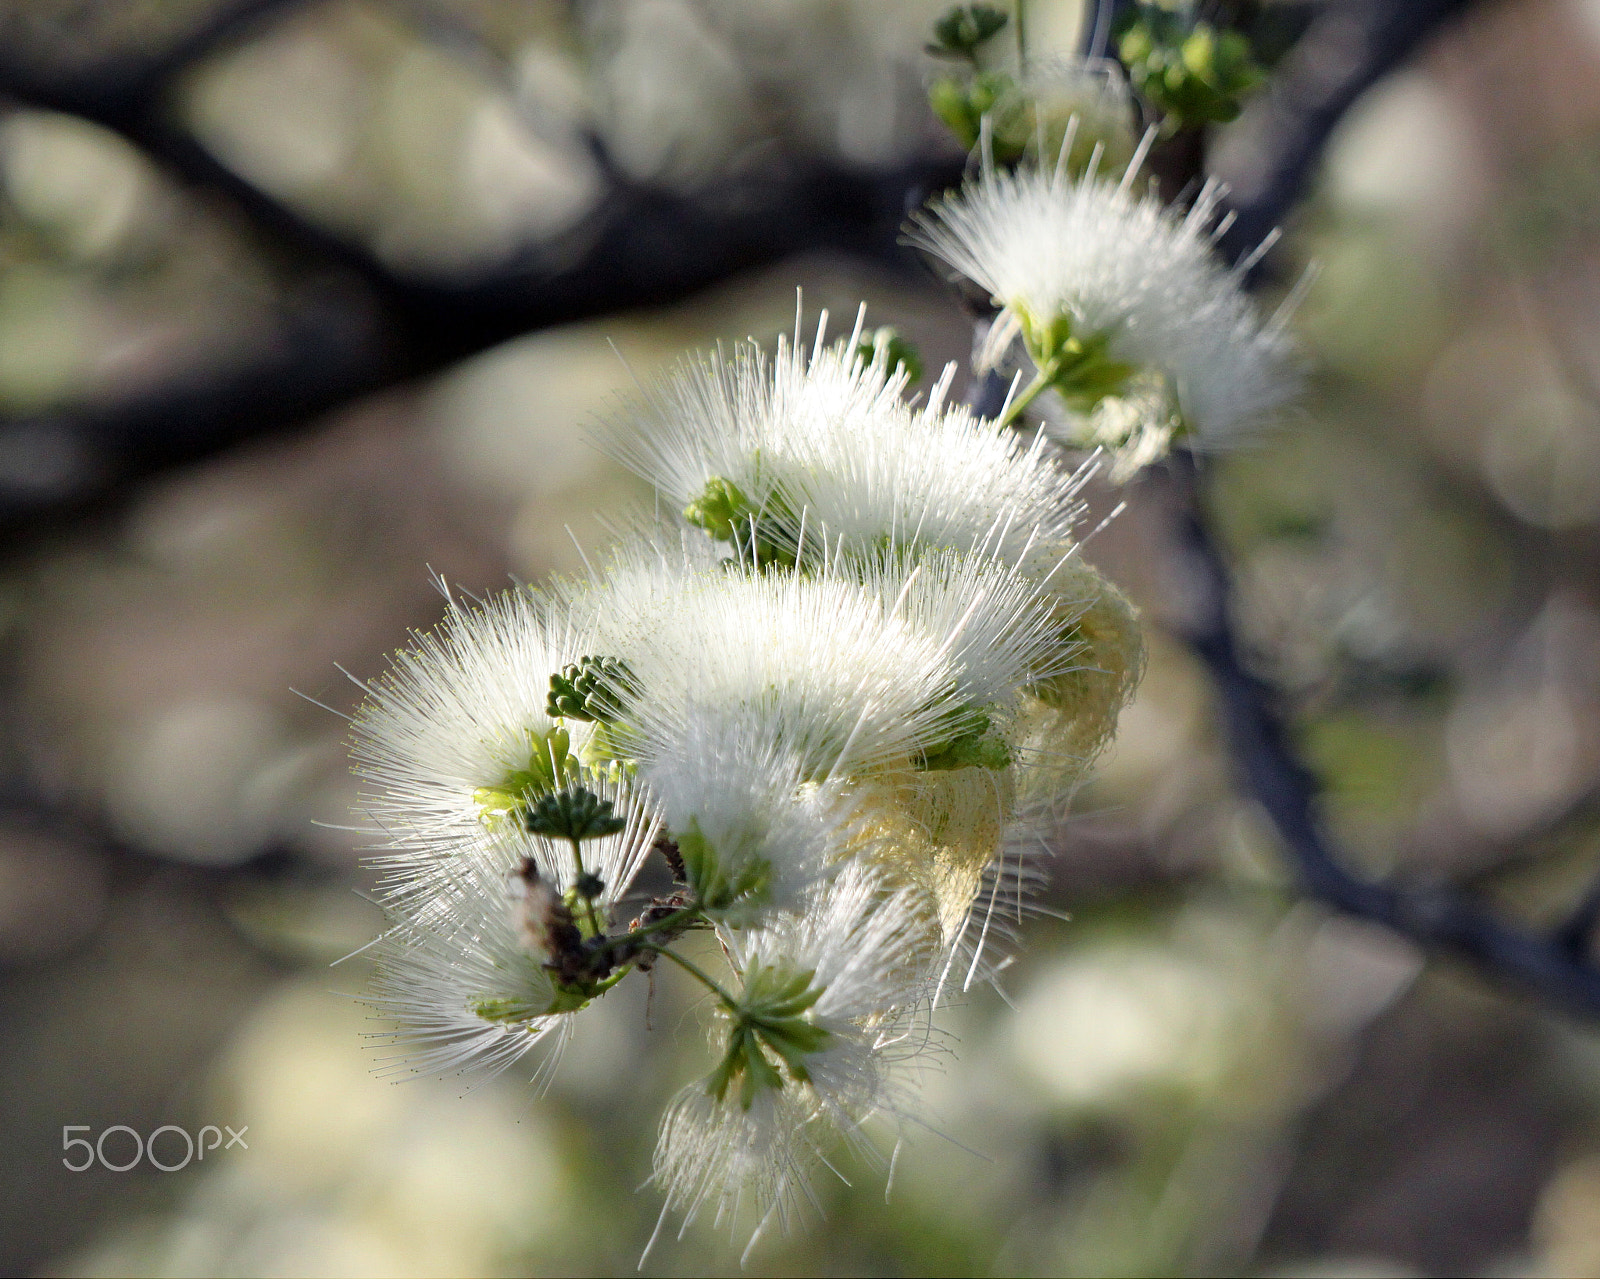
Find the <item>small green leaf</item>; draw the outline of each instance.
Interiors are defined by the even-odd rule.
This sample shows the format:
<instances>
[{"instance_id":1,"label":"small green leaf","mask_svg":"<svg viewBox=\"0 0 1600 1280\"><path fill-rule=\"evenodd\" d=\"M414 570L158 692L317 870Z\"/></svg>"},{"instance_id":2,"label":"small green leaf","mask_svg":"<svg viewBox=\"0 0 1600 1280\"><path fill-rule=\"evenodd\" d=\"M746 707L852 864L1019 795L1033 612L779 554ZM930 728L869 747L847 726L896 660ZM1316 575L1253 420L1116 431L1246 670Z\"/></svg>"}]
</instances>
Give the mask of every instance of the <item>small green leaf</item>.
<instances>
[{"instance_id":1,"label":"small green leaf","mask_svg":"<svg viewBox=\"0 0 1600 1280\"><path fill-rule=\"evenodd\" d=\"M475 789L473 798L484 824L493 828L509 816L536 801L538 797L576 780L580 773L578 759L570 752L570 735L558 726L545 733L528 730L530 749L525 766L510 770L499 782Z\"/></svg>"},{"instance_id":2,"label":"small green leaf","mask_svg":"<svg viewBox=\"0 0 1600 1280\"><path fill-rule=\"evenodd\" d=\"M760 899L767 893L771 877L770 864L763 859L748 856L731 865L703 834L697 821L692 817L684 831L672 833L684 868L684 879L694 893L696 902L707 912L726 912L743 901Z\"/></svg>"},{"instance_id":3,"label":"small green leaf","mask_svg":"<svg viewBox=\"0 0 1600 1280\"><path fill-rule=\"evenodd\" d=\"M925 771L949 770L973 766L997 770L1008 768L1014 762L1008 743L992 731L991 717L976 708L964 707L950 717L947 737L924 750L914 761L915 768Z\"/></svg>"},{"instance_id":4,"label":"small green leaf","mask_svg":"<svg viewBox=\"0 0 1600 1280\"><path fill-rule=\"evenodd\" d=\"M768 1055L775 1057L795 1082L810 1080L806 1059L826 1049L832 1034L806 1017L823 992L814 985L814 972L764 966L757 963L746 968L742 993L735 1004L723 1010L729 1018L728 1049L707 1082L708 1091L720 1100L735 1081L740 1085L740 1105L748 1110L760 1088L782 1089L784 1080Z\"/></svg>"}]
</instances>

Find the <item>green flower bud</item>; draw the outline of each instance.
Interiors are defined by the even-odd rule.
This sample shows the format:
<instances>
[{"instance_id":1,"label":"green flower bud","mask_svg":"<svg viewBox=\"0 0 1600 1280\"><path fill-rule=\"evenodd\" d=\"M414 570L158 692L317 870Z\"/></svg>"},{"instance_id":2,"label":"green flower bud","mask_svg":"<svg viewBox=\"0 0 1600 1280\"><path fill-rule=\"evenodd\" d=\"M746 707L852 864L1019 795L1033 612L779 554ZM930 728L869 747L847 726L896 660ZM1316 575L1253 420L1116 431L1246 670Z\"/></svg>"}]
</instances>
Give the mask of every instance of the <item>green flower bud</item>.
<instances>
[{"instance_id":1,"label":"green flower bud","mask_svg":"<svg viewBox=\"0 0 1600 1280\"><path fill-rule=\"evenodd\" d=\"M626 828L626 819L614 815L612 802L581 786L570 786L560 791L540 796L525 812L524 823L529 833L555 838L579 841L617 834Z\"/></svg>"},{"instance_id":2,"label":"green flower bud","mask_svg":"<svg viewBox=\"0 0 1600 1280\"><path fill-rule=\"evenodd\" d=\"M1265 75L1246 36L1234 30L1220 30L1205 22L1188 26L1182 17L1149 4L1139 5L1118 40L1118 52L1135 89L1163 116L1167 131L1229 121L1238 116L1243 99L1264 83Z\"/></svg>"},{"instance_id":3,"label":"green flower bud","mask_svg":"<svg viewBox=\"0 0 1600 1280\"><path fill-rule=\"evenodd\" d=\"M866 365L881 364L893 373L898 366L904 369L908 383L915 383L921 379L923 370L922 362L916 348L901 337L892 326L884 326L877 329L869 340L859 343L855 353Z\"/></svg>"},{"instance_id":4,"label":"green flower bud","mask_svg":"<svg viewBox=\"0 0 1600 1280\"><path fill-rule=\"evenodd\" d=\"M721 541L733 541L735 523L751 511L750 502L736 484L721 477L713 476L707 482L701 494L684 508L684 517L689 523L703 529L715 539Z\"/></svg>"},{"instance_id":5,"label":"green flower bud","mask_svg":"<svg viewBox=\"0 0 1600 1280\"><path fill-rule=\"evenodd\" d=\"M631 673L625 664L614 659L582 656L577 663L564 666L561 672L551 675L546 713L552 717L594 722L616 721L620 713L618 699L631 683Z\"/></svg>"},{"instance_id":6,"label":"green flower bud","mask_svg":"<svg viewBox=\"0 0 1600 1280\"><path fill-rule=\"evenodd\" d=\"M931 42L925 48L934 57L975 60L978 49L1001 31L1008 24L1009 16L1004 12L983 3L952 7L934 23Z\"/></svg>"}]
</instances>

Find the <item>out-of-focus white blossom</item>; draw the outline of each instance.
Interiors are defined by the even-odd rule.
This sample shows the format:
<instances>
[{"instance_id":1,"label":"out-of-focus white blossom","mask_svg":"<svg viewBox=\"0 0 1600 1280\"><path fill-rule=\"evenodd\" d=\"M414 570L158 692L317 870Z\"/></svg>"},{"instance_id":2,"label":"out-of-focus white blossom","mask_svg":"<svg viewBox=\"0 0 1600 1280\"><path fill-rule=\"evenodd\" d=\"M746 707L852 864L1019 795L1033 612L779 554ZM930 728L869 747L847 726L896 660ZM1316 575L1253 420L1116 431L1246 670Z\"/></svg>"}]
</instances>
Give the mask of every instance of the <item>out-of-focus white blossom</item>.
<instances>
[{"instance_id":1,"label":"out-of-focus white blossom","mask_svg":"<svg viewBox=\"0 0 1600 1280\"><path fill-rule=\"evenodd\" d=\"M1075 179L1063 168L1025 166L1009 173L987 162L977 178L913 217L912 240L988 291L1000 310L981 353L985 363L998 364L1018 338L1038 367L1057 361L1056 391L1064 393L1079 443L1103 443L1152 453L1151 431L1175 414L1203 445L1224 443L1269 419L1297 390L1292 344L1281 315L1264 321L1242 289L1242 272L1219 263L1212 244L1222 188L1209 184L1183 217L1164 207L1153 193L1136 191L1140 156L1136 156L1119 184L1100 181L1093 170ZM1158 385L1147 382L1129 395L1118 383L1150 370L1166 381L1157 405L1144 405ZM1106 394L1122 397L1125 405L1095 419L1094 408ZM1082 371L1081 385L1071 383L1072 368Z\"/></svg>"},{"instance_id":2,"label":"out-of-focus white blossom","mask_svg":"<svg viewBox=\"0 0 1600 1280\"><path fill-rule=\"evenodd\" d=\"M741 1205L752 1201L761 1208L755 1236L772 1221L786 1225L797 1204L798 1180L838 1136L864 1147L860 1125L879 1111L905 1117L910 1106L908 1069L933 1044L919 1016L930 990L939 948L912 893L894 888L868 867L854 862L801 912L778 917L757 930L730 932L725 940L740 977L718 1009L715 1043L723 1058L711 1076L683 1092L664 1117L657 1149L655 1180L686 1222L709 1206L719 1223L735 1217Z\"/></svg>"}]
</instances>

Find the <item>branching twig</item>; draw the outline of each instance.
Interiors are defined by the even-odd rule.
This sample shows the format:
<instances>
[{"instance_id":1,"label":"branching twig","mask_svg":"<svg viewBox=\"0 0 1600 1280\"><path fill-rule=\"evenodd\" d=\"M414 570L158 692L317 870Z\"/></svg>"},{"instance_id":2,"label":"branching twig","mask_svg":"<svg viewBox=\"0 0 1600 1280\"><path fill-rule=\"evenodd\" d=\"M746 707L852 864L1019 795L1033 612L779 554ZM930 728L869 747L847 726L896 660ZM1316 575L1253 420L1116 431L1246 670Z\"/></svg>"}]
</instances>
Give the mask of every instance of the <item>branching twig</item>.
<instances>
[{"instance_id":1,"label":"branching twig","mask_svg":"<svg viewBox=\"0 0 1600 1280\"><path fill-rule=\"evenodd\" d=\"M1201 516L1193 455L1181 450L1173 455L1171 469L1186 497L1183 532L1189 580L1196 590L1196 606L1181 635L1205 664L1215 685L1231 751L1249 793L1262 805L1276 827L1303 888L1313 896L1351 914L1382 923L1429 948L1463 957L1492 975L1514 982L1572 1010L1600 1016L1600 970L1584 953L1583 945L1600 909L1600 894L1593 891L1570 923L1552 939L1507 922L1456 890L1432 886L1403 887L1364 880L1348 870L1327 842L1317 818L1317 782L1296 755L1270 689L1243 665L1231 616L1232 581Z\"/></svg>"},{"instance_id":2,"label":"branching twig","mask_svg":"<svg viewBox=\"0 0 1600 1280\"><path fill-rule=\"evenodd\" d=\"M1348 109L1368 88L1414 55L1435 34L1479 0L1348 0L1327 4L1278 68L1265 92L1234 127L1245 135L1240 151L1250 155L1249 172L1232 175L1231 208L1237 217L1220 242L1225 256L1234 261L1255 248L1273 230L1282 225L1320 163L1329 138Z\"/></svg>"},{"instance_id":3,"label":"branching twig","mask_svg":"<svg viewBox=\"0 0 1600 1280\"><path fill-rule=\"evenodd\" d=\"M627 183L611 172L612 185L583 224L552 244L535 245L475 275L430 278L398 272L363 242L340 237L227 166L173 118L168 100L170 82L183 63L165 57L62 77L14 52L0 51L0 94L22 104L69 112L123 135L184 188L229 207L268 251L319 284L289 311L273 341L240 364L183 378L141 398L0 424L0 527L67 512L156 470L217 452L255 434L289 426L372 392L431 373L514 336L583 318L676 301L744 271L807 250L828 249L894 261L907 191L948 183L960 171L958 158L928 155L889 169L860 168L818 157L790 157L782 164L721 182L715 191L686 196ZM242 0L181 45L187 60L286 0Z\"/></svg>"},{"instance_id":4,"label":"branching twig","mask_svg":"<svg viewBox=\"0 0 1600 1280\"><path fill-rule=\"evenodd\" d=\"M1600 916L1600 881L1595 884L1561 927L1548 937L1500 918L1460 890L1439 886L1406 886L1368 881L1349 870L1328 843L1317 816L1317 782L1295 751L1272 692L1242 661L1231 612L1233 586L1226 564L1208 531L1193 454L1180 448L1169 465L1179 492L1186 567L1197 604L1179 630L1212 676L1233 758L1248 792L1261 804L1276 828L1304 891L1341 910L1385 925L1432 950L1462 957L1494 977L1508 980L1571 1010L1600 1016L1600 970L1588 954L1589 939ZM1259 151L1259 182L1236 192L1236 221L1228 237L1234 256L1250 250L1282 221L1318 161L1335 125L1359 94L1407 57L1473 0L1354 0L1327 6L1285 64L1257 117L1269 126ZM1177 189L1198 180L1199 149L1193 148L1193 172L1161 175ZM1099 0L1102 11L1114 9L1118 0Z\"/></svg>"}]
</instances>

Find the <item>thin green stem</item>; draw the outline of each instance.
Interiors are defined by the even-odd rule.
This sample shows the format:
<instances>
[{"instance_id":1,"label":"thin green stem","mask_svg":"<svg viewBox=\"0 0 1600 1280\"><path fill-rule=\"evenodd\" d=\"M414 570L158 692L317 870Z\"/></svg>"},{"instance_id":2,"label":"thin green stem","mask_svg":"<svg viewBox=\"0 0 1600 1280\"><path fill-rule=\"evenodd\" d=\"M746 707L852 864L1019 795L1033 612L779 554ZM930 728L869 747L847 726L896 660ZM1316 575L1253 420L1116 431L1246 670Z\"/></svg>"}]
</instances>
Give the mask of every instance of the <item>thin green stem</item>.
<instances>
[{"instance_id":1,"label":"thin green stem","mask_svg":"<svg viewBox=\"0 0 1600 1280\"><path fill-rule=\"evenodd\" d=\"M1018 69L1019 75L1025 72L1027 59L1026 48L1026 22L1025 17L1027 4L1027 0L1015 0L1015 10L1014 19L1016 31L1018 55Z\"/></svg>"},{"instance_id":2,"label":"thin green stem","mask_svg":"<svg viewBox=\"0 0 1600 1280\"><path fill-rule=\"evenodd\" d=\"M1006 428L1016 421L1032 402L1046 389L1050 386L1058 371L1057 362L1052 360L1040 368L1033 379L1018 397L1013 400L996 424L997 428Z\"/></svg>"},{"instance_id":3,"label":"thin green stem","mask_svg":"<svg viewBox=\"0 0 1600 1280\"><path fill-rule=\"evenodd\" d=\"M720 998L724 1005L731 1010L737 1008L737 1003L726 990L696 965L669 948L646 943L645 948L673 961L682 968L696 978Z\"/></svg>"},{"instance_id":4,"label":"thin green stem","mask_svg":"<svg viewBox=\"0 0 1600 1280\"><path fill-rule=\"evenodd\" d=\"M633 968L631 963L620 967L609 976L596 984L593 989L593 994L597 996L603 994L622 981Z\"/></svg>"},{"instance_id":5,"label":"thin green stem","mask_svg":"<svg viewBox=\"0 0 1600 1280\"><path fill-rule=\"evenodd\" d=\"M580 890L578 895L583 898L588 919L592 932L592 936L600 937L604 934L592 898ZM581 884L586 874L586 870L582 859L580 841L574 838L569 838L575 861L575 887Z\"/></svg>"}]
</instances>

